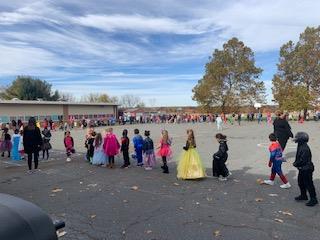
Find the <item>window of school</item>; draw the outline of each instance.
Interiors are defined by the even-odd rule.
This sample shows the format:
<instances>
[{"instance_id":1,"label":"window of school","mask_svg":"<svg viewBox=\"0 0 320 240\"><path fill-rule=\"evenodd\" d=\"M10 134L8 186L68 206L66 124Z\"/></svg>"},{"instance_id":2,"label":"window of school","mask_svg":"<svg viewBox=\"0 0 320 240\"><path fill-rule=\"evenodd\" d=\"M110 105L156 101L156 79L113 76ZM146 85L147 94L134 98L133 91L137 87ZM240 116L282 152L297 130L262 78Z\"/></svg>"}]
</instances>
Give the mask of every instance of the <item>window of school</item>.
<instances>
[{"instance_id":1,"label":"window of school","mask_svg":"<svg viewBox=\"0 0 320 240\"><path fill-rule=\"evenodd\" d=\"M9 122L9 117L5 116L0 116L0 122L5 123Z\"/></svg>"}]
</instances>

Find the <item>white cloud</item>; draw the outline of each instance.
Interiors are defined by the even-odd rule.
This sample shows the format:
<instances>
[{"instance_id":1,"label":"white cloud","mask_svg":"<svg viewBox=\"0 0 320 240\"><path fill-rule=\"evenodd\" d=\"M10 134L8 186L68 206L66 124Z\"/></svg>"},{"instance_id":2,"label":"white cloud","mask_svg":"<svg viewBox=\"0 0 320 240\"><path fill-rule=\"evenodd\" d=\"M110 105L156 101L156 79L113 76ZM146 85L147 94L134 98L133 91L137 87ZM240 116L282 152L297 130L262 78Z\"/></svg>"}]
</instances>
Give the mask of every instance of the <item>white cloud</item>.
<instances>
[{"instance_id":1,"label":"white cloud","mask_svg":"<svg viewBox=\"0 0 320 240\"><path fill-rule=\"evenodd\" d=\"M107 0L93 1L61 0L57 1L47 0L27 0L23 1L13 0L8 3L0 2L0 50L1 54L0 63L0 75L5 76L24 74L42 76L61 87L75 91L86 91L89 87L80 80L86 77L92 80L90 87L94 92L104 88L108 93L110 85L112 94L116 95L128 93L127 86L141 87L132 91L147 98L159 94L160 103L176 101L192 102L190 97L194 79L198 80L202 73L194 72L191 77L183 76L173 71L190 65L194 59L197 65L213 53L214 48L220 48L225 41L232 37L237 37L256 52L274 52L279 50L280 46L289 40L296 40L301 32L308 26L316 26L320 24L320 1L312 0L271 0L267 1L255 0L203 0L199 1L171 0L148 1L144 0L131 1L127 0ZM276 59L267 58L258 65L268 70L266 79L271 77ZM155 71L168 73L161 75L156 73L148 75L142 73L151 72L150 67ZM184 84L180 86L175 85L179 80ZM270 90L270 82L266 81L266 85ZM72 83L80 88L76 90ZM138 74L128 74L134 71Z\"/></svg>"},{"instance_id":2,"label":"white cloud","mask_svg":"<svg viewBox=\"0 0 320 240\"><path fill-rule=\"evenodd\" d=\"M53 7L48 1L36 1L24 6L19 8L14 11L0 12L0 25L5 25L24 24L30 22L45 22L59 24L63 22L64 15L58 9Z\"/></svg>"},{"instance_id":3,"label":"white cloud","mask_svg":"<svg viewBox=\"0 0 320 240\"><path fill-rule=\"evenodd\" d=\"M15 45L14 47L12 46L0 45L0 51L2 56L4 56L0 58L0 75L16 75L23 74L34 75L38 75L38 72L42 72L46 69L56 66L56 62L64 63L62 62L64 61L54 54L43 49L27 46L22 45L20 46Z\"/></svg>"},{"instance_id":4,"label":"white cloud","mask_svg":"<svg viewBox=\"0 0 320 240\"><path fill-rule=\"evenodd\" d=\"M87 14L89 15L78 17L74 17L73 20L74 23L84 26L97 28L107 32L126 31L140 32L151 33L159 33L182 34L202 34L210 30L211 26L207 19L195 19L188 21L179 21L175 19L163 17L159 18L139 15L97 15Z\"/></svg>"},{"instance_id":5,"label":"white cloud","mask_svg":"<svg viewBox=\"0 0 320 240\"><path fill-rule=\"evenodd\" d=\"M253 48L256 51L268 51L279 50L280 46L290 40L294 40L298 39L300 33L308 26L318 26L320 23L320 15L317 13L320 8L320 2L313 0L300 1L284 0L279 1L277 0L262 1L256 0L242 0L226 6L225 8L213 14L213 20L217 25L225 30L221 32L221 37L228 39L234 36L245 42L248 46Z\"/></svg>"}]
</instances>

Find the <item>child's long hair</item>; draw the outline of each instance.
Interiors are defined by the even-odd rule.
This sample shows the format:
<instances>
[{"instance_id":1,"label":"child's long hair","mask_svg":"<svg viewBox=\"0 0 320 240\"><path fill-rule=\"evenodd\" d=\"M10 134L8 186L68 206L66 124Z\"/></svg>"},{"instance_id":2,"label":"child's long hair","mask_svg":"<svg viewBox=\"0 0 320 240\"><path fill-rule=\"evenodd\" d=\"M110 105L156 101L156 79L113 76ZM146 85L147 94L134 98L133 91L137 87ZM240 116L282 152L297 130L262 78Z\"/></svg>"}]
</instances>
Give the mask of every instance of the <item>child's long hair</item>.
<instances>
[{"instance_id":1,"label":"child's long hair","mask_svg":"<svg viewBox=\"0 0 320 240\"><path fill-rule=\"evenodd\" d=\"M123 138L124 137L127 137L128 134L128 130L126 129L124 129L122 133Z\"/></svg>"},{"instance_id":2,"label":"child's long hair","mask_svg":"<svg viewBox=\"0 0 320 240\"><path fill-rule=\"evenodd\" d=\"M188 140L187 139L189 146L191 146L195 147L196 145L194 134L193 130L191 129L189 129L187 130Z\"/></svg>"},{"instance_id":3,"label":"child's long hair","mask_svg":"<svg viewBox=\"0 0 320 240\"><path fill-rule=\"evenodd\" d=\"M166 130L162 130L162 139L163 143L168 143L169 142L169 138L168 131Z\"/></svg>"},{"instance_id":4,"label":"child's long hair","mask_svg":"<svg viewBox=\"0 0 320 240\"><path fill-rule=\"evenodd\" d=\"M226 141L227 139L226 135L224 135L221 133L217 133L215 137L217 138L215 139Z\"/></svg>"},{"instance_id":5,"label":"child's long hair","mask_svg":"<svg viewBox=\"0 0 320 240\"><path fill-rule=\"evenodd\" d=\"M95 147L97 147L101 146L102 142L102 137L101 133L97 133L95 137Z\"/></svg>"}]
</instances>

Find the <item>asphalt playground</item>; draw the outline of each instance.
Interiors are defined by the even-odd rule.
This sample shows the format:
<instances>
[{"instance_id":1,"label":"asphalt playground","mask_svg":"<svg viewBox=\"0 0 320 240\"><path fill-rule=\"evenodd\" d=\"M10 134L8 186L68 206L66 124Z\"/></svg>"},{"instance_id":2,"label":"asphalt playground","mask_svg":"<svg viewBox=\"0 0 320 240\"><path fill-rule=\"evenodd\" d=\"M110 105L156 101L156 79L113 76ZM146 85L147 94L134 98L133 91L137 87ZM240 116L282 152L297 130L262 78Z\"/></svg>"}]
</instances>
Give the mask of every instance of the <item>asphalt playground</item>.
<instances>
[{"instance_id":1,"label":"asphalt playground","mask_svg":"<svg viewBox=\"0 0 320 240\"><path fill-rule=\"evenodd\" d=\"M0 159L0 192L17 196L32 202L40 207L54 219L64 220L67 224L61 239L97 240L108 239L126 239L130 240L141 239L227 239L238 240L257 239L262 240L266 239L311 240L319 239L320 231L320 207L309 208L292 200L299 193L296 181L297 171L291 164L294 160L296 145L290 141L285 152L287 162L282 166L293 188L280 190L279 178L274 186L259 185L260 180L268 178L270 170L267 165L268 159L268 135L273 129L265 123L261 124L244 122L242 126L234 125L226 125L222 132L228 136L229 152L228 167L233 174L227 182L221 182L211 177L211 159L218 146L214 136L217 132L214 124L207 123L115 126L114 131L119 137L124 128L129 129L131 139L134 128L151 131L151 136L156 144L159 140L161 129L167 129L173 140L174 157L170 162L170 174L166 175L161 173L160 162L153 171L146 171L142 168L133 166L128 169L108 169L89 165L84 159L84 130L73 130L72 135L75 140L77 152L70 163L67 163L63 145L63 132L54 132L52 140L53 150L49 160L40 162L40 172L27 174L26 162L13 162L5 158ZM176 179L176 164L186 139L187 128L194 128L198 150L207 169L208 178L196 181L182 181ZM320 167L319 160L320 146L318 138L320 122L308 122L303 124L291 123L293 133L303 130L310 134L310 144L316 169L314 175L317 192L320 192ZM116 158L117 167L123 163L120 156ZM103 128L95 130L103 132Z\"/></svg>"}]
</instances>

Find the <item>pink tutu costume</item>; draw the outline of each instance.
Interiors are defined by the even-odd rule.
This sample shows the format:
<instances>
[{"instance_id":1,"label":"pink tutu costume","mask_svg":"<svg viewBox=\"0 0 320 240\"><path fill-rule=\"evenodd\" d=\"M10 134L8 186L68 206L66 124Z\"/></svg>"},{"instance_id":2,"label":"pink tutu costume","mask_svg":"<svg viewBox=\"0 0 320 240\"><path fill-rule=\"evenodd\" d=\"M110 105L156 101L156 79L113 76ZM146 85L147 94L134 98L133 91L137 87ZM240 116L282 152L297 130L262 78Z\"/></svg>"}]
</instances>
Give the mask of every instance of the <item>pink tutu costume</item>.
<instances>
[{"instance_id":1,"label":"pink tutu costume","mask_svg":"<svg viewBox=\"0 0 320 240\"><path fill-rule=\"evenodd\" d=\"M166 142L164 142L161 138L160 144L160 148L157 153L157 155L161 157L165 157L170 158L172 155L172 151L170 145L171 147L171 140L169 140Z\"/></svg>"},{"instance_id":2,"label":"pink tutu costume","mask_svg":"<svg viewBox=\"0 0 320 240\"><path fill-rule=\"evenodd\" d=\"M114 156L118 154L119 153L120 145L117 139L115 134L111 133L107 133L104 139L104 143L103 147L104 151L107 156Z\"/></svg>"}]
</instances>

